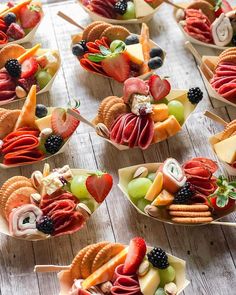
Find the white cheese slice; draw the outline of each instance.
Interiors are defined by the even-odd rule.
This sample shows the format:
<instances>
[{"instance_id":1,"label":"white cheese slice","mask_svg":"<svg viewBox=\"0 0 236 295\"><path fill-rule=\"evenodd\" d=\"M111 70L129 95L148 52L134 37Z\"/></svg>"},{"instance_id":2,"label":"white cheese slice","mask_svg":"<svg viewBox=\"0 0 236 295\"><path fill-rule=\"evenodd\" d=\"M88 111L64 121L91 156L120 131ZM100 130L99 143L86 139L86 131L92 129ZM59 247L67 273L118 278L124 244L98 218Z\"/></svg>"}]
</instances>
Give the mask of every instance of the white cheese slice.
<instances>
[{"instance_id":1,"label":"white cheese slice","mask_svg":"<svg viewBox=\"0 0 236 295\"><path fill-rule=\"evenodd\" d=\"M158 269L157 269L151 267L147 274L145 276L141 277L139 277L139 282L141 291L143 295L153 295L157 289L160 283L160 278L159 274Z\"/></svg>"}]
</instances>

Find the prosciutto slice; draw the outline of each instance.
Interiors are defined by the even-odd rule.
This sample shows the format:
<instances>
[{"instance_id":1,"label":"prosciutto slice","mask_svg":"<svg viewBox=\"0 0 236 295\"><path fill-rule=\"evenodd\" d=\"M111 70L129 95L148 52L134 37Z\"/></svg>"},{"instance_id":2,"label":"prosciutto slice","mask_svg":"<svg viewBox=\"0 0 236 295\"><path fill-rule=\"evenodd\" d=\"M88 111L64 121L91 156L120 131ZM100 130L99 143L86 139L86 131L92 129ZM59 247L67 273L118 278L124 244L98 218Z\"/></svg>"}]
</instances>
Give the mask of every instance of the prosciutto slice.
<instances>
[{"instance_id":1,"label":"prosciutto slice","mask_svg":"<svg viewBox=\"0 0 236 295\"><path fill-rule=\"evenodd\" d=\"M129 101L132 95L134 94L138 94L147 96L149 93L149 87L147 83L146 83L142 80L138 78L129 78L124 82L124 86L123 90L124 96L123 98L125 103L129 103Z\"/></svg>"},{"instance_id":2,"label":"prosciutto slice","mask_svg":"<svg viewBox=\"0 0 236 295\"><path fill-rule=\"evenodd\" d=\"M111 289L111 294L114 295L124 294L125 295L142 295L138 279L138 276L136 275L128 276L130 275L124 275L123 270L123 265L121 265L117 267L115 271L114 278L113 286Z\"/></svg>"}]
</instances>

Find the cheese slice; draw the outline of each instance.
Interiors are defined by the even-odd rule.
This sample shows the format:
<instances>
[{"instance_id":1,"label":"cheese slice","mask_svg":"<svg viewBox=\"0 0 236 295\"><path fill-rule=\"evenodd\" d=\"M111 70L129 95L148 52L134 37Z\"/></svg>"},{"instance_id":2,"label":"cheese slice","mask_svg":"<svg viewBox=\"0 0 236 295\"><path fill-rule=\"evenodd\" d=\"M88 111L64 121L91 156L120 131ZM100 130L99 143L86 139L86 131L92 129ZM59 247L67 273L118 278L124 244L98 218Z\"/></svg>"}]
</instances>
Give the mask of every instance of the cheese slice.
<instances>
[{"instance_id":1,"label":"cheese slice","mask_svg":"<svg viewBox=\"0 0 236 295\"><path fill-rule=\"evenodd\" d=\"M160 283L160 277L158 269L152 268L150 268L150 269L146 275L142 277L139 277L139 282L141 291L143 295L153 295L157 289Z\"/></svg>"},{"instance_id":2,"label":"cheese slice","mask_svg":"<svg viewBox=\"0 0 236 295\"><path fill-rule=\"evenodd\" d=\"M36 120L35 123L40 131L41 131L47 128L51 128L52 130L52 126L51 121L52 115L49 115L47 116Z\"/></svg>"},{"instance_id":3,"label":"cheese slice","mask_svg":"<svg viewBox=\"0 0 236 295\"><path fill-rule=\"evenodd\" d=\"M127 45L126 48L126 52L128 55L131 61L135 63L135 64L142 65L144 61L144 58L142 46L140 43L136 43L138 44Z\"/></svg>"},{"instance_id":4,"label":"cheese slice","mask_svg":"<svg viewBox=\"0 0 236 295\"><path fill-rule=\"evenodd\" d=\"M153 201L157 195L161 192L163 184L163 174L160 172L158 172L152 184L149 188L147 194L145 195L145 199L151 201Z\"/></svg>"},{"instance_id":5,"label":"cheese slice","mask_svg":"<svg viewBox=\"0 0 236 295\"><path fill-rule=\"evenodd\" d=\"M154 9L146 2L143 0L133 0L135 8L136 18L139 18L144 17L152 13L153 13Z\"/></svg>"},{"instance_id":6,"label":"cheese slice","mask_svg":"<svg viewBox=\"0 0 236 295\"><path fill-rule=\"evenodd\" d=\"M220 159L221 160L227 163L232 164L235 160L236 162L236 135L233 136L220 142L215 144L214 147L215 151L217 155Z\"/></svg>"}]
</instances>

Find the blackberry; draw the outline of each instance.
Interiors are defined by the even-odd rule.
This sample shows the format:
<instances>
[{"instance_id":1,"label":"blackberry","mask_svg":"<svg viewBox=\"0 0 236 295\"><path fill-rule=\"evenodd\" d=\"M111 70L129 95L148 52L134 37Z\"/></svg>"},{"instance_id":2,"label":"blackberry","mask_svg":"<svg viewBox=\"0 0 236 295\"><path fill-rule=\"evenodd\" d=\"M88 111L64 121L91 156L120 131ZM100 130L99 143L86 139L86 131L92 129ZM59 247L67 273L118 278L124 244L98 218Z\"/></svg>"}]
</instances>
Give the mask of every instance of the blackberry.
<instances>
[{"instance_id":1,"label":"blackberry","mask_svg":"<svg viewBox=\"0 0 236 295\"><path fill-rule=\"evenodd\" d=\"M16 15L13 13L12 12L8 13L4 18L4 22L7 24L5 25L11 26L9 25L16 22Z\"/></svg>"},{"instance_id":2,"label":"blackberry","mask_svg":"<svg viewBox=\"0 0 236 295\"><path fill-rule=\"evenodd\" d=\"M5 67L10 76L16 78L20 77L21 73L21 65L18 61L17 59L10 59L5 63Z\"/></svg>"},{"instance_id":3,"label":"blackberry","mask_svg":"<svg viewBox=\"0 0 236 295\"><path fill-rule=\"evenodd\" d=\"M47 216L42 216L39 221L36 222L36 228L40 231L46 234L52 234L54 231L54 227L53 222L51 218Z\"/></svg>"},{"instance_id":4,"label":"blackberry","mask_svg":"<svg viewBox=\"0 0 236 295\"><path fill-rule=\"evenodd\" d=\"M84 51L88 51L87 45L85 44L87 44L85 40L81 40L78 44L82 46L84 50Z\"/></svg>"},{"instance_id":5,"label":"blackberry","mask_svg":"<svg viewBox=\"0 0 236 295\"><path fill-rule=\"evenodd\" d=\"M149 253L147 253L148 260L153 266L154 267L161 269L165 269L169 266L168 257L165 252L165 251L160 248L156 248L155 246Z\"/></svg>"},{"instance_id":6,"label":"blackberry","mask_svg":"<svg viewBox=\"0 0 236 295\"><path fill-rule=\"evenodd\" d=\"M234 46L236 46L236 35L234 35L231 41Z\"/></svg>"},{"instance_id":7,"label":"blackberry","mask_svg":"<svg viewBox=\"0 0 236 295\"><path fill-rule=\"evenodd\" d=\"M193 186L188 182L186 182L184 186L178 191L174 197L174 204L184 204L188 203L189 200L194 196L195 192Z\"/></svg>"},{"instance_id":8,"label":"blackberry","mask_svg":"<svg viewBox=\"0 0 236 295\"><path fill-rule=\"evenodd\" d=\"M48 153L53 154L57 153L60 149L63 143L63 138L59 135L53 135L53 134L49 136L45 142L45 148Z\"/></svg>"},{"instance_id":9,"label":"blackberry","mask_svg":"<svg viewBox=\"0 0 236 295\"><path fill-rule=\"evenodd\" d=\"M187 95L188 95L188 97L189 101L193 104L197 104L198 103L202 100L203 96L203 93L199 87L194 87L196 88L190 88Z\"/></svg>"},{"instance_id":10,"label":"blackberry","mask_svg":"<svg viewBox=\"0 0 236 295\"><path fill-rule=\"evenodd\" d=\"M116 3L114 7L115 12L121 15L124 15L127 9L127 2L126 0L122 0L117 2Z\"/></svg>"}]
</instances>

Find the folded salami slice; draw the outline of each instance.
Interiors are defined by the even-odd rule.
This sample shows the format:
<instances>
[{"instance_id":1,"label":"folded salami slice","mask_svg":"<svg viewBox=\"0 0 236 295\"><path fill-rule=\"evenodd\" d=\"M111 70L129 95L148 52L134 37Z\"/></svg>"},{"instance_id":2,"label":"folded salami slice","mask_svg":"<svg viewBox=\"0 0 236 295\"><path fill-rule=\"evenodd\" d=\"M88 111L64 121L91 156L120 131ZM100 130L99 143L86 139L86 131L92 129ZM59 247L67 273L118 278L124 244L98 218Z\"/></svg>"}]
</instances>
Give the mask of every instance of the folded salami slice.
<instances>
[{"instance_id":1,"label":"folded salami slice","mask_svg":"<svg viewBox=\"0 0 236 295\"><path fill-rule=\"evenodd\" d=\"M9 165L26 164L26 163L28 164L36 162L41 160L45 157L44 156L43 152L37 149L32 149L34 150L30 150L22 151L22 150L14 152L9 153L4 156L3 164L6 165L11 166Z\"/></svg>"},{"instance_id":2,"label":"folded salami slice","mask_svg":"<svg viewBox=\"0 0 236 295\"><path fill-rule=\"evenodd\" d=\"M230 82L230 83L223 85L218 89L218 93L228 100L229 100L235 103L236 101L236 82Z\"/></svg>"},{"instance_id":3,"label":"folded salami slice","mask_svg":"<svg viewBox=\"0 0 236 295\"><path fill-rule=\"evenodd\" d=\"M127 121L122 135L122 141L129 145L129 147L133 147L135 143L135 141L138 136L138 123L137 116L133 115L132 119L127 123ZM135 140L132 139L135 137Z\"/></svg>"},{"instance_id":4,"label":"folded salami slice","mask_svg":"<svg viewBox=\"0 0 236 295\"><path fill-rule=\"evenodd\" d=\"M218 168L217 164L213 161L208 159L202 158L195 158L191 160L186 162L183 166L185 173L190 176L203 179L210 179L212 175L212 174L216 172Z\"/></svg>"},{"instance_id":5,"label":"folded salami slice","mask_svg":"<svg viewBox=\"0 0 236 295\"><path fill-rule=\"evenodd\" d=\"M129 101L132 95L134 94L138 94L147 96L149 93L149 85L142 80L137 78L129 78L124 82L124 86L123 91L124 95L123 100L124 98L125 103L129 103Z\"/></svg>"},{"instance_id":6,"label":"folded salami slice","mask_svg":"<svg viewBox=\"0 0 236 295\"><path fill-rule=\"evenodd\" d=\"M93 62L88 59L89 58L83 57L85 58L80 59L80 63L83 68L88 71L95 73L99 73L107 76L105 72L103 70L100 64L98 63Z\"/></svg>"},{"instance_id":7,"label":"folded salami slice","mask_svg":"<svg viewBox=\"0 0 236 295\"><path fill-rule=\"evenodd\" d=\"M136 123L136 125L134 131L133 130L132 134L130 138L129 147L131 147L138 146L139 136L139 135L141 131L141 120L137 120Z\"/></svg>"},{"instance_id":8,"label":"folded salami slice","mask_svg":"<svg viewBox=\"0 0 236 295\"><path fill-rule=\"evenodd\" d=\"M43 208L41 206L42 212L43 210L44 215L48 215L49 217L53 218L55 212L56 213L59 211L63 211L63 213L70 213L75 210L76 204L74 201L65 199L61 199L63 200L58 200L54 201L50 204L47 206Z\"/></svg>"},{"instance_id":9,"label":"folded salami slice","mask_svg":"<svg viewBox=\"0 0 236 295\"><path fill-rule=\"evenodd\" d=\"M10 133L4 138L4 142L6 142L17 137L19 137L23 135L32 135L36 137L38 137L40 133L39 130L34 129L34 128L27 127L23 127L18 129L17 130Z\"/></svg>"},{"instance_id":10,"label":"folded salami slice","mask_svg":"<svg viewBox=\"0 0 236 295\"><path fill-rule=\"evenodd\" d=\"M197 179L191 178L187 180L194 186L195 190L202 194L205 194L203 195L208 196L214 193L217 188L217 186L215 182L210 180L206 181L201 180Z\"/></svg>"},{"instance_id":11,"label":"folded salami slice","mask_svg":"<svg viewBox=\"0 0 236 295\"><path fill-rule=\"evenodd\" d=\"M57 190L56 192L50 195L44 195L41 200L40 204L40 208L42 209L45 208L55 201L62 200L70 200L76 202L74 203L78 203L78 199L74 197L71 193L61 190Z\"/></svg>"},{"instance_id":12,"label":"folded salami slice","mask_svg":"<svg viewBox=\"0 0 236 295\"><path fill-rule=\"evenodd\" d=\"M194 161L200 162L202 164L211 171L212 174L214 174L218 169L219 168L215 161L211 160L207 158L199 157L195 157L197 158L193 158L192 161ZM186 165L188 162L186 163L184 164ZM189 163L190 162L191 162L190 160Z\"/></svg>"},{"instance_id":13,"label":"folded salami slice","mask_svg":"<svg viewBox=\"0 0 236 295\"><path fill-rule=\"evenodd\" d=\"M141 132L139 136L138 146L142 149L146 149L151 143L153 139L154 131L154 123L150 116L144 116L142 117L141 118L142 122L141 123L140 132Z\"/></svg>"},{"instance_id":14,"label":"folded salami slice","mask_svg":"<svg viewBox=\"0 0 236 295\"><path fill-rule=\"evenodd\" d=\"M27 151L25 150L30 150L34 149L39 146L39 139L33 135L24 134L20 136L18 136L9 140L5 141L5 139L3 140L2 153L5 154L13 152L22 150Z\"/></svg>"}]
</instances>

